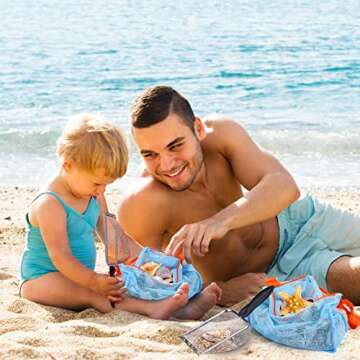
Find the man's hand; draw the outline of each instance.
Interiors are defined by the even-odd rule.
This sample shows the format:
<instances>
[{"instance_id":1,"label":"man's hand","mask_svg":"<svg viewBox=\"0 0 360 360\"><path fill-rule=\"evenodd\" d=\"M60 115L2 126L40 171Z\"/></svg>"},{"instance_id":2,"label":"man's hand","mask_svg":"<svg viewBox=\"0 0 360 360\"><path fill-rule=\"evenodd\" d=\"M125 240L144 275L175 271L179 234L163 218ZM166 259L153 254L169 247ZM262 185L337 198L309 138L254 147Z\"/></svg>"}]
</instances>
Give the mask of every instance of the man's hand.
<instances>
[{"instance_id":1,"label":"man's hand","mask_svg":"<svg viewBox=\"0 0 360 360\"><path fill-rule=\"evenodd\" d=\"M127 290L124 287L124 282L115 277L111 277L105 274L99 274L95 273L92 279L90 286L91 290L95 292L108 298L110 301L115 302L121 301Z\"/></svg>"},{"instance_id":2,"label":"man's hand","mask_svg":"<svg viewBox=\"0 0 360 360\"><path fill-rule=\"evenodd\" d=\"M231 306L251 296L255 295L265 286L266 274L264 273L249 273L236 277L225 282L216 282L222 290L222 298L218 305L227 306Z\"/></svg>"},{"instance_id":3,"label":"man's hand","mask_svg":"<svg viewBox=\"0 0 360 360\"><path fill-rule=\"evenodd\" d=\"M177 233L173 235L166 249L165 254L170 255L177 256L183 248L186 260L190 260L191 249L196 256L203 256L208 252L211 241L222 238L228 231L228 229L223 222L212 217L199 222L183 226Z\"/></svg>"}]
</instances>

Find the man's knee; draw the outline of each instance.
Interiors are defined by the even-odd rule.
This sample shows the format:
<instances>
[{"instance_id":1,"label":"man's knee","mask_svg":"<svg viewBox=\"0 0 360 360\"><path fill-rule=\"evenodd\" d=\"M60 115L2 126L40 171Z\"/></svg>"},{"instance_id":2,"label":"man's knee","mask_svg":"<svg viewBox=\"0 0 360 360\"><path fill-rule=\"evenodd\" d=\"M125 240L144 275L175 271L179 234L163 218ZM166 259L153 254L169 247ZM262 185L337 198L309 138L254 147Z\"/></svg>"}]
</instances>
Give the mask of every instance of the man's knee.
<instances>
[{"instance_id":1,"label":"man's knee","mask_svg":"<svg viewBox=\"0 0 360 360\"><path fill-rule=\"evenodd\" d=\"M326 279L327 283L328 290L331 292L338 292L343 294L345 298L347 298L355 304L360 304L360 282L358 281L360 274L360 257L354 257L344 256L334 261L330 266L328 270Z\"/></svg>"}]
</instances>

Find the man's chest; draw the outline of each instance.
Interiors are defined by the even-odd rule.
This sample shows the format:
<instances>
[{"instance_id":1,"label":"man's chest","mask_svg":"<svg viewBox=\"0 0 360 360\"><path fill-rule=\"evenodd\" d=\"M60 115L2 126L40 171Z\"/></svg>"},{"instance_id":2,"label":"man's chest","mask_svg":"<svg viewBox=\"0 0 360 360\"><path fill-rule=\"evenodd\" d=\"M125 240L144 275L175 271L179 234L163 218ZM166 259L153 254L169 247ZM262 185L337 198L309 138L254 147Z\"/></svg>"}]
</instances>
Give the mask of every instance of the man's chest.
<instances>
[{"instance_id":1,"label":"man's chest","mask_svg":"<svg viewBox=\"0 0 360 360\"><path fill-rule=\"evenodd\" d=\"M233 183L227 183L225 186L221 185L217 188L213 188L212 191L188 194L185 196L180 196L174 201L172 209L169 212L168 225L165 233L166 237L170 237L178 231L182 226L203 220L214 215L237 200L242 196L241 188L238 183L234 181Z\"/></svg>"}]
</instances>

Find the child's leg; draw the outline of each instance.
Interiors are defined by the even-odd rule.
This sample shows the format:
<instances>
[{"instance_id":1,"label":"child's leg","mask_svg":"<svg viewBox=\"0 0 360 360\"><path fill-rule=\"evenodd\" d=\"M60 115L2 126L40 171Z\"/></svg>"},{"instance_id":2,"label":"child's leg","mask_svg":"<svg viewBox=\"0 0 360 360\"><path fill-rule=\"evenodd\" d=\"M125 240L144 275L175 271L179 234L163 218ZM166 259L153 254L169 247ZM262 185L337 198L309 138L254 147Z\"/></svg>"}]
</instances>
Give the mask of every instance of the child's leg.
<instances>
[{"instance_id":1,"label":"child's leg","mask_svg":"<svg viewBox=\"0 0 360 360\"><path fill-rule=\"evenodd\" d=\"M197 295L189 301L187 305L173 313L173 316L179 319L189 319L196 320L201 318L209 310L220 301L221 295L221 288L214 282L209 285Z\"/></svg>"},{"instance_id":2,"label":"child's leg","mask_svg":"<svg viewBox=\"0 0 360 360\"><path fill-rule=\"evenodd\" d=\"M27 299L41 304L65 308L73 310L81 310L88 307L92 307L101 312L110 312L112 309L111 303L107 298L100 295L87 288L81 286L73 282L60 273L58 272L52 272L35 279L26 281L22 286L21 291L21 296Z\"/></svg>"},{"instance_id":3,"label":"child's leg","mask_svg":"<svg viewBox=\"0 0 360 360\"><path fill-rule=\"evenodd\" d=\"M188 294L189 288L188 284L184 283L178 290L175 295L162 300L155 301L143 300L136 298L131 297L127 297L123 300L115 303L115 308L117 309L140 314L148 316L155 319L167 319L172 316L174 312L185 306L188 301Z\"/></svg>"}]
</instances>

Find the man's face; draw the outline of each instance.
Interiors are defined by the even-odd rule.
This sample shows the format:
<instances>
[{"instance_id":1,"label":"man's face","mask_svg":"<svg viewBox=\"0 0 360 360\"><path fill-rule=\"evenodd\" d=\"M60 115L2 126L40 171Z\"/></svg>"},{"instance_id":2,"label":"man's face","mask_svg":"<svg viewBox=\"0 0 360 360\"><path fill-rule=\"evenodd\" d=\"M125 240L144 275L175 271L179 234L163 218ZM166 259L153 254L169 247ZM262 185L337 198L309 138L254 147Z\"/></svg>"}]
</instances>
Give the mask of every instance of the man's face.
<instances>
[{"instance_id":1,"label":"man's face","mask_svg":"<svg viewBox=\"0 0 360 360\"><path fill-rule=\"evenodd\" d=\"M146 165L148 172L157 180L165 184L175 191L182 191L188 189L193 183L203 164L203 155L199 140L201 140L204 131L201 123L199 119L196 120L195 127L196 136L192 131L181 119L177 114L170 114L167 118L160 122L147 128L138 129L133 127L133 136ZM199 125L201 129L199 133Z\"/></svg>"}]
</instances>

